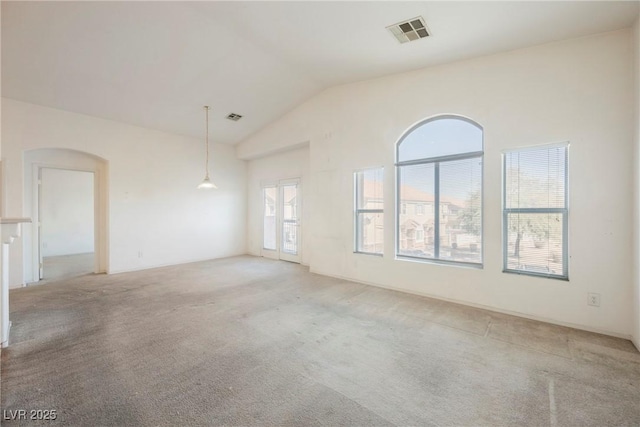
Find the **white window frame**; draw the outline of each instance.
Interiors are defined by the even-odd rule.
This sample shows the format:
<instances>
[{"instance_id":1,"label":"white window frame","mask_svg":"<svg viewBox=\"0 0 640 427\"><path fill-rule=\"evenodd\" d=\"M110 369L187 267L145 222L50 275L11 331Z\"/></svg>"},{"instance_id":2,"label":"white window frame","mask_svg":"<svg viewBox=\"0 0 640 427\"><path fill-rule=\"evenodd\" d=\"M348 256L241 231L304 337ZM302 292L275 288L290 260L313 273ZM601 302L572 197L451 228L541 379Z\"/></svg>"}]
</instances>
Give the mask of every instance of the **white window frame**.
<instances>
[{"instance_id":1,"label":"white window frame","mask_svg":"<svg viewBox=\"0 0 640 427\"><path fill-rule=\"evenodd\" d=\"M463 116L449 114L436 116L421 121L407 130L396 144L396 182L395 197L396 201L395 230L395 249L396 259L438 264L453 265L482 269L484 265L484 141L484 129L475 121ZM440 240L440 217L445 214L440 210L440 194L439 171L440 164L452 161L476 158L482 160L480 186L481 202L480 241L482 242L480 255L481 263L457 261L439 258ZM434 201L433 205L434 213L434 258L427 258L400 254L400 243L401 237L399 215L405 213L399 208L406 203L401 203L401 167L406 166L420 165L423 164L434 164L435 168ZM482 129L482 150L457 154L403 161L399 161L400 146L406 137L416 129L430 122L443 119L455 119L465 121Z\"/></svg>"},{"instance_id":2,"label":"white window frame","mask_svg":"<svg viewBox=\"0 0 640 427\"><path fill-rule=\"evenodd\" d=\"M569 281L569 241L568 236L569 212L569 142L563 142L534 146L530 146L502 151L502 195L503 225L502 229L503 235L503 273L508 273ZM564 183L564 208L506 208L506 180L507 174L506 165L507 155L512 153L553 148L565 148ZM561 275L555 274L547 274L529 270L519 269L508 269L508 213L518 213L549 214L560 213L563 217L562 246L562 257L563 271Z\"/></svg>"},{"instance_id":3,"label":"white window frame","mask_svg":"<svg viewBox=\"0 0 640 427\"><path fill-rule=\"evenodd\" d=\"M384 214L384 189L383 192L383 209L361 209L358 205L358 177L360 173L367 171L381 170L383 179L382 184L384 188L384 167L372 167L354 171L353 176L353 186L354 226L354 253L384 257L384 247L382 252L369 252L360 250L358 245L359 241L359 229L360 231L359 222L360 214L372 213L375 214L377 213Z\"/></svg>"}]
</instances>

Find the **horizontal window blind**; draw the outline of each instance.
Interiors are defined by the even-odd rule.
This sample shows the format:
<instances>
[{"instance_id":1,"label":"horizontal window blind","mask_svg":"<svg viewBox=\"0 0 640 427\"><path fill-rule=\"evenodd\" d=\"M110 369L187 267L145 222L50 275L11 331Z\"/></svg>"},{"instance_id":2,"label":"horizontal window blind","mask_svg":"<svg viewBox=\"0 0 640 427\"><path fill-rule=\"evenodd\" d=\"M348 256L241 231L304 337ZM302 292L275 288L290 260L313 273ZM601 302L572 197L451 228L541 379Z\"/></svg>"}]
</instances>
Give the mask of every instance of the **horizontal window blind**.
<instances>
[{"instance_id":1,"label":"horizontal window blind","mask_svg":"<svg viewBox=\"0 0 640 427\"><path fill-rule=\"evenodd\" d=\"M568 279L568 254L567 241L568 209L567 192L568 172L567 145L555 146L539 147L511 151L504 154L504 183L503 232L505 240L503 244L505 271Z\"/></svg>"},{"instance_id":2,"label":"horizontal window blind","mask_svg":"<svg viewBox=\"0 0 640 427\"><path fill-rule=\"evenodd\" d=\"M507 208L565 208L566 204L565 195L565 174L566 147L552 147L509 152L505 154L506 178L505 182L506 186L505 199Z\"/></svg>"}]
</instances>

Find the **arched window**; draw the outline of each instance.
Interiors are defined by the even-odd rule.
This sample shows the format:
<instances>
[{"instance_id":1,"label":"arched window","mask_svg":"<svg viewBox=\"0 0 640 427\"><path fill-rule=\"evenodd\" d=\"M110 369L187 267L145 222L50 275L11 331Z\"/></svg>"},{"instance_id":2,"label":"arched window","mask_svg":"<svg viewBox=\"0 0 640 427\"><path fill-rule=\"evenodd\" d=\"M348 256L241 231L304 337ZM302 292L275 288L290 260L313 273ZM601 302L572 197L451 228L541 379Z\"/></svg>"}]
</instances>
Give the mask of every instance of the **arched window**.
<instances>
[{"instance_id":1,"label":"arched window","mask_svg":"<svg viewBox=\"0 0 640 427\"><path fill-rule=\"evenodd\" d=\"M397 144L396 162L397 170L397 217L396 250L398 257L431 260L442 262L482 265L482 190L483 130L477 123L463 117L447 115L429 119L418 124L405 133ZM424 238L416 239L417 230L423 231Z\"/></svg>"}]
</instances>

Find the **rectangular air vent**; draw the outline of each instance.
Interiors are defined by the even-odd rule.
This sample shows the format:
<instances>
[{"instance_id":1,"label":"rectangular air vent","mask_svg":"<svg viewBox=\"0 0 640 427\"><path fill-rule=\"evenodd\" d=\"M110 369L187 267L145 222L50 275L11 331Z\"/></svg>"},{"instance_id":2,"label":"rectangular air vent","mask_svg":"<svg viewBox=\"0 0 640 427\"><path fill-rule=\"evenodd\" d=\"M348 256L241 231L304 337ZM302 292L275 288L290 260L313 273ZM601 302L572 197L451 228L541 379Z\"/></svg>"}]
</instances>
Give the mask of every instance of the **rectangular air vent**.
<instances>
[{"instance_id":1,"label":"rectangular air vent","mask_svg":"<svg viewBox=\"0 0 640 427\"><path fill-rule=\"evenodd\" d=\"M230 113L226 118L233 121L237 121L241 119L244 116L234 113Z\"/></svg>"},{"instance_id":2,"label":"rectangular air vent","mask_svg":"<svg viewBox=\"0 0 640 427\"><path fill-rule=\"evenodd\" d=\"M422 17L417 17L386 27L400 43L404 43L416 40L430 36L428 30Z\"/></svg>"}]
</instances>

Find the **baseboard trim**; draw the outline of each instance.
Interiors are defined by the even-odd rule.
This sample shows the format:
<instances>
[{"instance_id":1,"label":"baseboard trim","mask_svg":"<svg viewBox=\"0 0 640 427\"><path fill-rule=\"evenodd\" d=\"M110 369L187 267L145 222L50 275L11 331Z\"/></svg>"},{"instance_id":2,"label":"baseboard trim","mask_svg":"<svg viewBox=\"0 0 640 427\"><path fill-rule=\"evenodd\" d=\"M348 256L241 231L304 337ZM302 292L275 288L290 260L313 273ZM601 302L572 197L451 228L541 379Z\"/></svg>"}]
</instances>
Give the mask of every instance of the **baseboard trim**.
<instances>
[{"instance_id":1,"label":"baseboard trim","mask_svg":"<svg viewBox=\"0 0 640 427\"><path fill-rule=\"evenodd\" d=\"M270 258L266 257L260 253L257 253L249 251L245 255L253 256L261 258L270 259L270 260L279 261L278 259ZM302 261L298 264L306 267L310 267L310 264Z\"/></svg>"},{"instance_id":2,"label":"baseboard trim","mask_svg":"<svg viewBox=\"0 0 640 427\"><path fill-rule=\"evenodd\" d=\"M197 259L191 260L187 260L179 262L162 264L137 268L130 269L116 270L110 270L105 273L109 275L148 270L158 268L168 267L201 262L215 260L217 260L239 256L250 255L245 252L240 252L242 253L231 254L218 257Z\"/></svg>"},{"instance_id":3,"label":"baseboard trim","mask_svg":"<svg viewBox=\"0 0 640 427\"><path fill-rule=\"evenodd\" d=\"M420 296L481 309L498 313L505 314L542 322L605 335L612 336L618 338L629 340L640 350L640 346L634 342L631 335L619 333L568 322L564 322L539 316L507 310L466 301L443 297L423 292L405 289L367 281L359 280L329 273L314 268L310 268L310 273L318 274L339 279L394 291Z\"/></svg>"}]
</instances>

